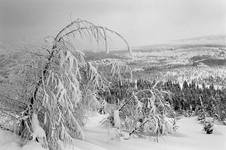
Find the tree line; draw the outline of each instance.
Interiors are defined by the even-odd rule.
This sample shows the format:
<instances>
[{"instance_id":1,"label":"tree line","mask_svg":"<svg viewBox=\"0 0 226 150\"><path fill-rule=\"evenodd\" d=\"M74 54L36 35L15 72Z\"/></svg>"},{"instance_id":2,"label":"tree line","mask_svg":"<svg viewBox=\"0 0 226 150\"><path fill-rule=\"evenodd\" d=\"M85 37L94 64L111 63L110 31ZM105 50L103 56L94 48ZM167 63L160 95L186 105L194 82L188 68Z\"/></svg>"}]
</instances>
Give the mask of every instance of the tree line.
<instances>
[{"instance_id":1,"label":"tree line","mask_svg":"<svg viewBox=\"0 0 226 150\"><path fill-rule=\"evenodd\" d=\"M104 91L99 91L99 96L106 100L106 102L113 104L119 104L126 99L130 97L133 91L138 91L146 89L150 89L154 86L159 89L170 93L165 95L165 100L168 101L175 111L180 114L185 114L187 115L192 113L195 115L199 115L201 109L204 109L208 116L213 117L217 117L217 119L223 121L226 117L226 89L216 89L212 83L209 87L205 84L199 85L193 81L189 83L190 82L184 81L181 87L179 82L168 81L164 82L162 81L160 82L144 80L145 79L140 79L135 82L126 81L114 81L108 89Z\"/></svg>"}]
</instances>

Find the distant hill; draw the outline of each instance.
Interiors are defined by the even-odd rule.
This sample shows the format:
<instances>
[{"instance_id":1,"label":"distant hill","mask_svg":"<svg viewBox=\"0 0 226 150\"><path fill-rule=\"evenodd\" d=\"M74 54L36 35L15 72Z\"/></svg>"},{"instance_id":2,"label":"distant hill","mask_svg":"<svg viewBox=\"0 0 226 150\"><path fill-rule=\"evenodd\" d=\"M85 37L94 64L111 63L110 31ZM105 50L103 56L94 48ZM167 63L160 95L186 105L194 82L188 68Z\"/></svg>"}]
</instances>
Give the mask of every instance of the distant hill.
<instances>
[{"instance_id":1,"label":"distant hill","mask_svg":"<svg viewBox=\"0 0 226 150\"><path fill-rule=\"evenodd\" d=\"M204 36L191 38L178 40L174 41L175 44L197 44L202 45L200 44L206 45L204 44L209 45L225 45L226 47L226 35L207 35L209 36Z\"/></svg>"},{"instance_id":2,"label":"distant hill","mask_svg":"<svg viewBox=\"0 0 226 150\"><path fill-rule=\"evenodd\" d=\"M133 50L145 50L143 51L150 50L168 49L174 50L172 49L184 48L201 47L222 47L226 48L226 35L211 35L207 36L197 37L192 38L182 39L172 41L167 43L152 45L148 45L144 46L134 47Z\"/></svg>"}]
</instances>

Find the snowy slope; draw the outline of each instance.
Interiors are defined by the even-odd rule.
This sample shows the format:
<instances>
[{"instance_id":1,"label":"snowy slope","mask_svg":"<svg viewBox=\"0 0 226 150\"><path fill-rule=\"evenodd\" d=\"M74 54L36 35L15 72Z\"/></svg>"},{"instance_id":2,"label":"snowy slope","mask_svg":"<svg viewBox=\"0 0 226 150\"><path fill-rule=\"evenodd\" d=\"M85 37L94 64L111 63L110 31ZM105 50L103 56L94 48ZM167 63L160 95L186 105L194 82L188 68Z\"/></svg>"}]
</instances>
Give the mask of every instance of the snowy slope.
<instances>
[{"instance_id":1,"label":"snowy slope","mask_svg":"<svg viewBox=\"0 0 226 150\"><path fill-rule=\"evenodd\" d=\"M166 136L160 138L159 143L155 142L153 138L148 138L144 139L138 138L131 138L128 140L118 139L112 140L109 135L109 131L100 127L99 122L105 117L101 115L96 115L89 118L86 125L85 130L86 139L83 141L75 140L75 144L77 148L73 148L69 146L65 146L65 150L126 150L151 150L149 149L156 150L226 150L226 142L225 144L226 136L226 126L219 125L215 125L214 134L209 135L205 134L202 130L202 126L197 120L196 122L196 117L187 118L183 118L178 121L178 125L179 127L177 131L174 135L170 135ZM33 142L29 143L23 147L19 147L18 143L19 141L17 137L8 132L4 131L0 131L0 150L43 150L40 145Z\"/></svg>"},{"instance_id":2,"label":"snowy slope","mask_svg":"<svg viewBox=\"0 0 226 150\"><path fill-rule=\"evenodd\" d=\"M183 118L178 121L178 125L179 127L176 133L172 135L165 136L160 139L159 143L155 142L153 138L144 139L132 138L128 140L110 140L108 133L108 131L94 125L97 121L97 117L92 117L88 122L89 126L85 129L86 135L86 141L103 147L108 150L150 150L150 148L153 150L214 150L212 149L219 150L226 150L226 142L225 144L226 136L226 126L219 125L215 125L214 134L210 135L205 134L202 130L202 125L197 121L195 117L189 118Z\"/></svg>"}]
</instances>

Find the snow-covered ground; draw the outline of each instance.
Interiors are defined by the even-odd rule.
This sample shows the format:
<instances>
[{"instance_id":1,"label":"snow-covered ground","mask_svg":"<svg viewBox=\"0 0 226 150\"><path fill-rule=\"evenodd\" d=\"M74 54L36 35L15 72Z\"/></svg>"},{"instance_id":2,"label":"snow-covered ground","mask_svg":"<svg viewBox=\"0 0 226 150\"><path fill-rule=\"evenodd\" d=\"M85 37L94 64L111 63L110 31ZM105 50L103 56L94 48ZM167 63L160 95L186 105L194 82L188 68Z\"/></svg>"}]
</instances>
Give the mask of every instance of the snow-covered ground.
<instances>
[{"instance_id":1,"label":"snow-covered ground","mask_svg":"<svg viewBox=\"0 0 226 150\"><path fill-rule=\"evenodd\" d=\"M35 142L32 142L34 141L28 143L22 147L18 137L9 132L0 130L0 150L46 150L42 148L41 145Z\"/></svg>"},{"instance_id":2,"label":"snow-covered ground","mask_svg":"<svg viewBox=\"0 0 226 150\"><path fill-rule=\"evenodd\" d=\"M176 133L172 135L165 136L160 138L158 143L154 141L154 138L137 138L133 137L127 140L121 139L122 140L116 139L113 140L109 137L112 137L111 131L109 134L109 130L105 129L101 127L99 122L105 117L101 115L94 115L88 119L87 124L84 130L86 136L84 141L75 140L76 150L80 149L81 150L151 150L149 149L156 150L226 150L226 142L225 144L226 136L226 126L220 125L214 125L214 133L209 135L205 134L202 130L202 126L196 119L196 117L187 118L183 118L179 120L177 124L179 127ZM21 148L18 144L19 141L17 137L5 131L0 131L0 150L43 150L40 145L33 142L28 143L28 144ZM65 150L70 150L70 147L65 147Z\"/></svg>"},{"instance_id":3,"label":"snow-covered ground","mask_svg":"<svg viewBox=\"0 0 226 150\"><path fill-rule=\"evenodd\" d=\"M165 136L160 138L159 143L155 142L153 138L148 138L144 139L138 138L132 138L128 140L110 140L109 135L107 130L104 131L101 127L94 126L98 119L98 117L93 117L88 121L88 125L85 130L86 136L86 141L104 148L107 150L151 150L149 149L156 150L215 150L226 150L226 142L225 144L226 136L226 126L220 125L215 125L214 129L214 133L210 135L205 134L202 130L202 126L196 119L196 117L187 118L183 118L179 120L177 124L179 127L176 133L172 135Z\"/></svg>"}]
</instances>

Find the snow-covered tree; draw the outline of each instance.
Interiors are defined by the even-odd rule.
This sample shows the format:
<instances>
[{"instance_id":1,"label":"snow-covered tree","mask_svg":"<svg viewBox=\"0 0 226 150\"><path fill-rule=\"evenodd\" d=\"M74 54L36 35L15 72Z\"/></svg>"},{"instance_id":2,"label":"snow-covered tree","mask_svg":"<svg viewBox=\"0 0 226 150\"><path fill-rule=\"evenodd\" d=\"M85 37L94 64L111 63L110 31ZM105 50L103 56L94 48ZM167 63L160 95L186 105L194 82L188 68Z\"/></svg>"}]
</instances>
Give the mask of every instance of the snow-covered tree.
<instances>
[{"instance_id":1,"label":"snow-covered tree","mask_svg":"<svg viewBox=\"0 0 226 150\"><path fill-rule=\"evenodd\" d=\"M38 59L30 59L28 65L25 61L21 66L23 68L18 70L22 73L16 73L21 76L16 79L25 86L18 89L23 96L25 102L19 102L25 105L17 115L20 117L15 117L17 124L17 133L22 139L27 140L33 139L39 142L44 146L47 142L49 150L57 150L62 149L61 143L68 144L66 143L71 143L74 138L84 139L84 135L82 131L83 119L87 110L93 109L99 105L95 95L98 88L103 88L105 85L102 78L94 66L90 63L85 61L83 53L74 47L73 42L76 42L76 36L80 38L83 37L88 37L93 39L97 42L104 41L106 52L109 52L108 39L109 34L115 34L123 40L128 48L129 52L131 52L127 41L118 33L108 28L94 24L85 20L77 19L69 24L59 31L55 38L54 37L46 49L48 53L37 53L34 55L38 55ZM27 90L22 93L23 90Z\"/></svg>"}]
</instances>

